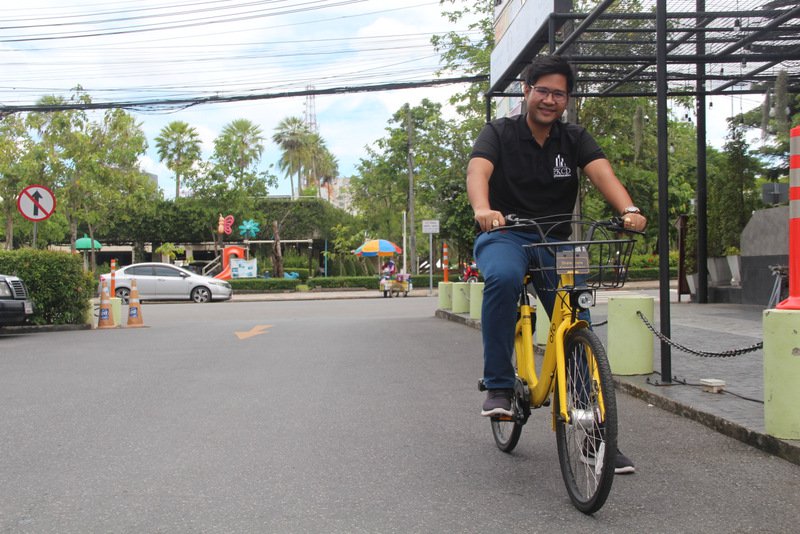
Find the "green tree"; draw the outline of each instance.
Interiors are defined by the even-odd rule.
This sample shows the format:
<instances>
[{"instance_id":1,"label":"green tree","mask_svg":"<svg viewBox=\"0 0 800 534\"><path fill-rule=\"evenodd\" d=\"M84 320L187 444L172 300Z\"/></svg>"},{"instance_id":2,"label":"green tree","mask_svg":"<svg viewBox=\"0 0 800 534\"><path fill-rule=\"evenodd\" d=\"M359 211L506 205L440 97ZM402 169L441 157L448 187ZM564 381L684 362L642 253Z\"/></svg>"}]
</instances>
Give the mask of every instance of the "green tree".
<instances>
[{"instance_id":1,"label":"green tree","mask_svg":"<svg viewBox=\"0 0 800 534\"><path fill-rule=\"evenodd\" d=\"M226 125L214 142L214 153L209 164L195 181L195 194L221 204L221 208L246 210L245 206L252 207L253 200L267 195L268 186L276 184L276 178L268 171L260 171L259 167L264 149L264 139L260 128L247 119L237 119Z\"/></svg>"},{"instance_id":2,"label":"green tree","mask_svg":"<svg viewBox=\"0 0 800 534\"><path fill-rule=\"evenodd\" d=\"M753 210L760 206L760 198L754 194L755 181L760 169L759 161L750 154L749 146L745 138L745 128L734 120L730 125L728 137L722 155L722 160L719 171L709 176L708 221L708 256L724 256L727 249L734 247L739 248L741 233L748 221Z\"/></svg>"},{"instance_id":3,"label":"green tree","mask_svg":"<svg viewBox=\"0 0 800 534\"><path fill-rule=\"evenodd\" d=\"M36 154L39 159L38 165L43 184L53 186L58 198L58 209L65 216L69 229L69 238L73 252L78 230L89 195L94 194L90 178L98 164L93 143L93 128L86 112L82 110L68 110L48 113L33 113L29 115L29 124L37 133L40 139L41 149ZM78 86L69 98L69 103L91 104L91 98ZM38 102L43 105L68 103L64 98L48 96Z\"/></svg>"},{"instance_id":4,"label":"green tree","mask_svg":"<svg viewBox=\"0 0 800 534\"><path fill-rule=\"evenodd\" d=\"M473 142L486 121L486 105L485 94L488 89L488 81L470 84L462 91L457 92L450 98L450 103L455 106L458 116L457 120L448 121L440 133L441 148L448 153L443 161L447 163L437 169L438 183L431 190L441 227L441 237L451 244L451 258L461 261L471 258L473 241L475 236L473 213L467 197L465 177L467 165ZM449 32L432 37L432 44L439 53L442 66L440 74L457 71L472 75L488 75L490 68L490 57L494 44L493 15L494 5L490 2L466 2L462 0L441 0L443 15L452 22L457 22L467 17L475 19L470 25L468 33Z\"/></svg>"},{"instance_id":5,"label":"green tree","mask_svg":"<svg viewBox=\"0 0 800 534\"><path fill-rule=\"evenodd\" d=\"M311 132L305 122L297 117L287 117L282 120L275 129L272 139L279 147L282 152L278 165L281 170L285 172L290 181L292 197L295 198L295 187L291 177L297 175L297 195L301 192L303 186L302 181L302 171L308 167L308 145Z\"/></svg>"},{"instance_id":6,"label":"green tree","mask_svg":"<svg viewBox=\"0 0 800 534\"><path fill-rule=\"evenodd\" d=\"M175 199L180 197L181 181L193 175L195 167L200 162L201 146L199 135L196 130L187 123L182 121L173 121L163 128L155 139L159 157L175 175L176 190Z\"/></svg>"},{"instance_id":7,"label":"green tree","mask_svg":"<svg viewBox=\"0 0 800 534\"><path fill-rule=\"evenodd\" d=\"M17 212L16 203L16 197L26 184L26 161L30 156L33 143L22 117L18 115L12 114L0 119L0 204L5 221L5 250L13 249L14 218Z\"/></svg>"},{"instance_id":8,"label":"green tree","mask_svg":"<svg viewBox=\"0 0 800 534\"><path fill-rule=\"evenodd\" d=\"M490 68L490 58L494 43L493 14L494 6L492 2L475 2L460 0L440 0L443 15L453 24L467 17L478 17L468 27L468 33L450 32L433 36L431 40L435 50L440 53L441 68L440 74L459 70L469 75L488 75ZM488 82L469 84L464 91L455 93L451 99L451 103L457 106L457 111L463 120L473 123L472 128L479 128L485 121L485 93L488 88Z\"/></svg>"},{"instance_id":9,"label":"green tree","mask_svg":"<svg viewBox=\"0 0 800 534\"><path fill-rule=\"evenodd\" d=\"M226 125L214 143L215 148L214 157L216 165L221 173L232 177L237 185L250 185L258 174L254 168L259 162L264 150L264 139L260 128L247 119L237 119Z\"/></svg>"},{"instance_id":10,"label":"green tree","mask_svg":"<svg viewBox=\"0 0 800 534\"><path fill-rule=\"evenodd\" d=\"M307 176L306 183L306 187L313 187L317 189L317 196L321 196L321 188L324 183L328 188L329 195L330 194L332 182L336 179L338 172L338 163L334 155L329 151L323 138L317 132L310 132L307 138L304 149L304 158L306 167L305 172Z\"/></svg>"}]
</instances>

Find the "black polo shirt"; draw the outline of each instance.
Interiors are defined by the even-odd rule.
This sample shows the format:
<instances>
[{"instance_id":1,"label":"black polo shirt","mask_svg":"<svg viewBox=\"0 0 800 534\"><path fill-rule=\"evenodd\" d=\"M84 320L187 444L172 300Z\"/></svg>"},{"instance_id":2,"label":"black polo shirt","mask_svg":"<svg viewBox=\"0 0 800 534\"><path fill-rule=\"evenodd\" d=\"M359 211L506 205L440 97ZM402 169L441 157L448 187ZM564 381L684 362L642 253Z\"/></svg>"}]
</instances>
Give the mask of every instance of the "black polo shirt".
<instances>
[{"instance_id":1,"label":"black polo shirt","mask_svg":"<svg viewBox=\"0 0 800 534\"><path fill-rule=\"evenodd\" d=\"M589 133L581 126L559 122L554 123L549 136L541 147L532 136L524 114L511 117L499 118L486 124L476 140L470 157L481 157L493 162L494 169L489 182L489 200L491 208L505 214L513 213L526 218L535 218L572 213L576 200L579 184L577 170L597 159L605 158L603 151Z\"/></svg>"}]
</instances>

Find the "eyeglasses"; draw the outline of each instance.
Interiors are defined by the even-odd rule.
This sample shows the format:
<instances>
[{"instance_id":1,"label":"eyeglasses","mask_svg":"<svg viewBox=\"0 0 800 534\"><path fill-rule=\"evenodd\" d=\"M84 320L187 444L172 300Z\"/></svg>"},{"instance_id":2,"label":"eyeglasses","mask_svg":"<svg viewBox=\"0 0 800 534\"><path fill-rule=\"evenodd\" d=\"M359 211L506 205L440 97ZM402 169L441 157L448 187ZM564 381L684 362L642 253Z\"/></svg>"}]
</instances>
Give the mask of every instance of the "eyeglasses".
<instances>
[{"instance_id":1,"label":"eyeglasses","mask_svg":"<svg viewBox=\"0 0 800 534\"><path fill-rule=\"evenodd\" d=\"M552 90L546 87L540 86L535 86L531 88L536 95L536 96L543 100L545 100L548 96L552 96L554 102L559 103L565 103L569 95L565 92L560 90Z\"/></svg>"}]
</instances>

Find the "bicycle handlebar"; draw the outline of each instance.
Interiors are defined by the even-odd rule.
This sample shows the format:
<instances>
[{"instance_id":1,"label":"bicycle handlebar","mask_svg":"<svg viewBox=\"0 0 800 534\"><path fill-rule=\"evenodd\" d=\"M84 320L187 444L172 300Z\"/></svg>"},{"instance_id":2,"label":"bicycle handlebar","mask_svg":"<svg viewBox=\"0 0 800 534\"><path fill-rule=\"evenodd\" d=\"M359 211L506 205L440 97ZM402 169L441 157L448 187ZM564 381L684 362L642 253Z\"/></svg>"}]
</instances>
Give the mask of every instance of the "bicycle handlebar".
<instances>
[{"instance_id":1,"label":"bicycle handlebar","mask_svg":"<svg viewBox=\"0 0 800 534\"><path fill-rule=\"evenodd\" d=\"M536 228L542 238L546 233L542 230L541 224L563 224L582 223L594 228L603 228L612 232L641 235L645 235L645 232L626 228L624 225L624 218L616 216L604 221L569 219L558 220L554 219L551 222L548 217L537 219L520 218L515 214L509 214L505 216L506 225L491 229L489 232L519 228Z\"/></svg>"}]
</instances>

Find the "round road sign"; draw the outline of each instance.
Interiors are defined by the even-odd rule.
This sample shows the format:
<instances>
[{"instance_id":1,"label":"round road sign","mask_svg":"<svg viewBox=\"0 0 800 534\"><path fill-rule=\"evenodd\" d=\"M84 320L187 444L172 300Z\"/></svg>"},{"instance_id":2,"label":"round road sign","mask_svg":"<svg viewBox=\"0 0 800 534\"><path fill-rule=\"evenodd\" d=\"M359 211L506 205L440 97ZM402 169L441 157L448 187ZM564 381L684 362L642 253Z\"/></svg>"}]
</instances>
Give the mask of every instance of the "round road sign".
<instances>
[{"instance_id":1,"label":"round road sign","mask_svg":"<svg viewBox=\"0 0 800 534\"><path fill-rule=\"evenodd\" d=\"M27 219L34 222L45 220L51 216L55 210L56 204L56 200L54 194L49 188L39 185L31 185L24 188L17 198L17 206L20 213Z\"/></svg>"}]
</instances>

